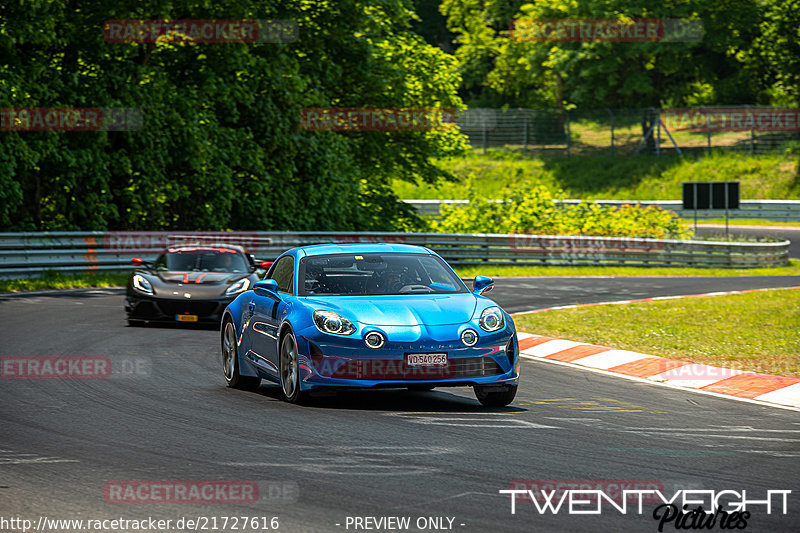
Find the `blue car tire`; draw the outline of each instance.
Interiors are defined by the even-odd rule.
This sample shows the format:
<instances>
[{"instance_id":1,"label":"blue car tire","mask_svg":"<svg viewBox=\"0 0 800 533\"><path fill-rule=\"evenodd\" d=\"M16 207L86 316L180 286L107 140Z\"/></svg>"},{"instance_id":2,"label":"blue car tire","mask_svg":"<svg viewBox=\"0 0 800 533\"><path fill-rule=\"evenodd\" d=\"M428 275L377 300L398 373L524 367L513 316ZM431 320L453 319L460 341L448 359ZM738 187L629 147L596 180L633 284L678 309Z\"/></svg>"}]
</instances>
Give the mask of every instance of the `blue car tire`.
<instances>
[{"instance_id":1,"label":"blue car tire","mask_svg":"<svg viewBox=\"0 0 800 533\"><path fill-rule=\"evenodd\" d=\"M282 336L280 344L280 382L282 391L286 402L298 404L303 403L307 398L307 393L301 390L300 377L299 358L296 339L292 331L290 330Z\"/></svg>"},{"instance_id":2,"label":"blue car tire","mask_svg":"<svg viewBox=\"0 0 800 533\"><path fill-rule=\"evenodd\" d=\"M239 371L239 367L238 354L235 329L232 321L226 320L223 324L223 333L221 337L223 360L223 369L227 386L232 388L248 390L255 390L260 386L261 379L257 377L242 376Z\"/></svg>"},{"instance_id":3,"label":"blue car tire","mask_svg":"<svg viewBox=\"0 0 800 533\"><path fill-rule=\"evenodd\" d=\"M489 407L504 407L508 405L514 400L518 387L517 385L504 385L500 386L496 385L476 385L473 387L477 400L483 405Z\"/></svg>"}]
</instances>

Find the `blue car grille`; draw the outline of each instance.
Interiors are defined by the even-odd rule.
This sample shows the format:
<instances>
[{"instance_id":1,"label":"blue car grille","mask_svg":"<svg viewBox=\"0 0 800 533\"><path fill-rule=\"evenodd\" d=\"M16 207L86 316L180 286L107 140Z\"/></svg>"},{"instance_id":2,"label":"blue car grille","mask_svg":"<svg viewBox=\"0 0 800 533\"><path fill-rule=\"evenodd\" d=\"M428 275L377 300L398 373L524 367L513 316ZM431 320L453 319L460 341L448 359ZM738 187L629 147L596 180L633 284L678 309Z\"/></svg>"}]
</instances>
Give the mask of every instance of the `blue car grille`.
<instances>
[{"instance_id":1,"label":"blue car grille","mask_svg":"<svg viewBox=\"0 0 800 533\"><path fill-rule=\"evenodd\" d=\"M334 373L326 372L325 363L317 370L322 374L341 379L390 380L439 380L472 378L502 374L503 370L492 357L463 357L450 360L446 366L416 367L408 366L403 360L391 360L367 359L351 360L337 365Z\"/></svg>"},{"instance_id":2,"label":"blue car grille","mask_svg":"<svg viewBox=\"0 0 800 533\"><path fill-rule=\"evenodd\" d=\"M455 377L459 378L464 377L478 377L496 375L503 373L502 368L490 357L472 357L468 358L455 359Z\"/></svg>"}]
</instances>

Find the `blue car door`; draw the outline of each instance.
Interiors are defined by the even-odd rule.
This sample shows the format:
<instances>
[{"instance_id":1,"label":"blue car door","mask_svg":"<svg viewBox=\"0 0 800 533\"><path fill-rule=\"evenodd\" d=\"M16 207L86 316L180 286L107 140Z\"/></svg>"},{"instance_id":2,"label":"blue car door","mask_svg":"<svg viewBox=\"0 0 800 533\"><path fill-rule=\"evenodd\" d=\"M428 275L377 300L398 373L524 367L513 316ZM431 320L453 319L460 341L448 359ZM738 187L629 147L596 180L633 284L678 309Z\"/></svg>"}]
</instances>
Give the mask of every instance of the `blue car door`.
<instances>
[{"instance_id":1,"label":"blue car door","mask_svg":"<svg viewBox=\"0 0 800 533\"><path fill-rule=\"evenodd\" d=\"M288 307L288 300L292 298L294 275L294 258L290 256L284 256L277 261L269 274L278 283L278 294L271 295L254 294L249 304L253 312L253 316L251 320L251 333L252 349L256 354L255 363L271 375L278 376L279 363L278 358L278 330Z\"/></svg>"}]
</instances>

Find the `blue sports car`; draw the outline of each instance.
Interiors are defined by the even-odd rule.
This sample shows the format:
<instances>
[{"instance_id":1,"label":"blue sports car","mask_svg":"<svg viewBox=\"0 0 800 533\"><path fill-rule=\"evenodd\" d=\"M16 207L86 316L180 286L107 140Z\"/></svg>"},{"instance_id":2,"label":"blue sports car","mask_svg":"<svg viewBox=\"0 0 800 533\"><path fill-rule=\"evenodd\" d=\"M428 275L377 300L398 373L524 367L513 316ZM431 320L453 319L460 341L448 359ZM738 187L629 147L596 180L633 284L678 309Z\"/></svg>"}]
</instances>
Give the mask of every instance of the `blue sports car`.
<instances>
[{"instance_id":1,"label":"blue sports car","mask_svg":"<svg viewBox=\"0 0 800 533\"><path fill-rule=\"evenodd\" d=\"M221 323L221 353L227 386L238 388L256 388L263 378L280 384L287 402L302 403L310 390L336 388L404 388L424 390L448 386L472 386L479 401L485 406L506 406L515 398L519 376L519 350L513 319L494 302L483 295L494 286L490 277L477 276L471 291L440 256L426 248L403 244L337 244L297 247L282 254L274 263L264 279L237 297L223 312Z\"/></svg>"}]
</instances>

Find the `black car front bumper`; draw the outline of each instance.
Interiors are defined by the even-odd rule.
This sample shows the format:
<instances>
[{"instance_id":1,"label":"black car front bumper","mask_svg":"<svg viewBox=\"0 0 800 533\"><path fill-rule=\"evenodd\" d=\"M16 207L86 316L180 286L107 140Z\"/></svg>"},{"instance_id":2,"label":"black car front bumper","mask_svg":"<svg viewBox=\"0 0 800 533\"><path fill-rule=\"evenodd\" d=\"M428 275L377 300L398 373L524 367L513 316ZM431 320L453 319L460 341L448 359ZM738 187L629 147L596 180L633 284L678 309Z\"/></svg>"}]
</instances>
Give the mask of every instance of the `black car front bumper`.
<instances>
[{"instance_id":1,"label":"black car front bumper","mask_svg":"<svg viewBox=\"0 0 800 533\"><path fill-rule=\"evenodd\" d=\"M197 316L197 323L219 323L224 309L235 297L222 298L210 300L202 299L177 299L127 295L125 301L125 309L128 320L135 321L160 322L181 322L178 316Z\"/></svg>"}]
</instances>

